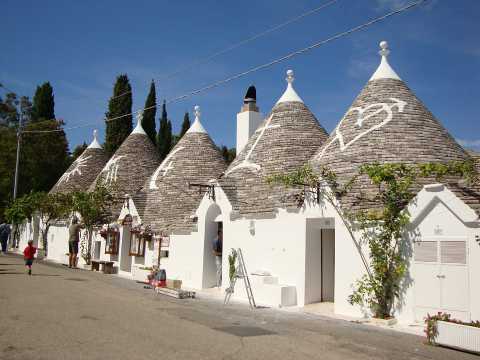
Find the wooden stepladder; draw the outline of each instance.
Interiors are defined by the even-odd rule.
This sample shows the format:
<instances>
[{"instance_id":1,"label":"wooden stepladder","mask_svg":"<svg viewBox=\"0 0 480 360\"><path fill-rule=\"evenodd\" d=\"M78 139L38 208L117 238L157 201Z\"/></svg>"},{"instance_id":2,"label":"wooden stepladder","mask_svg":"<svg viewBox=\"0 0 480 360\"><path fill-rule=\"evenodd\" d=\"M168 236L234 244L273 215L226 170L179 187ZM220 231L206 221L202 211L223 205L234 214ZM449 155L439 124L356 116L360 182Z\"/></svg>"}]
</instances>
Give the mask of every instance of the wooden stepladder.
<instances>
[{"instance_id":1,"label":"wooden stepladder","mask_svg":"<svg viewBox=\"0 0 480 360\"><path fill-rule=\"evenodd\" d=\"M234 292L237 279L243 279L245 288L250 306L252 309L256 308L255 300L253 294L251 286L243 256L242 252L240 248L236 249L232 249L232 254L234 257L236 253L237 262L234 275L230 282L230 286L226 290L226 292L224 301L224 305L228 304L232 295Z\"/></svg>"}]
</instances>

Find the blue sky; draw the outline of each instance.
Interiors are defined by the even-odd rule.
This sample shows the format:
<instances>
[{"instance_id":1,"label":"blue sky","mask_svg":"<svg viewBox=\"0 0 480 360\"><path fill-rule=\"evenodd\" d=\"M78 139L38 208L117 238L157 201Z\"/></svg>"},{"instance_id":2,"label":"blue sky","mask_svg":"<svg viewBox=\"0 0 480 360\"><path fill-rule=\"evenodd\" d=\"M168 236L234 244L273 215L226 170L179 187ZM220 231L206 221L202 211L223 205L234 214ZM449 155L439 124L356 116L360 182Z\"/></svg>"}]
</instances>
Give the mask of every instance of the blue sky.
<instances>
[{"instance_id":1,"label":"blue sky","mask_svg":"<svg viewBox=\"0 0 480 360\"><path fill-rule=\"evenodd\" d=\"M3 0L2 5L2 52L0 56L0 81L20 94L32 96L36 85L49 80L54 87L57 117L65 120L67 128L88 123L97 124L67 131L71 148L84 141L90 142L92 130L98 127L103 140L104 126L103 120L116 75L127 72L133 87L134 110L143 107L151 78L156 78L157 97L169 99L263 63L360 24L409 2L405 0L343 0L317 13L170 79L161 79L183 66L318 6L328 0L184 1L115 1L111 0L55 1L23 1ZM168 105L167 110L176 132L179 128L185 111L192 111L194 105L201 105L202 122L216 143L235 146L235 120L246 89L251 83L257 87L258 106L265 115L285 89L285 70L292 68L295 72L295 89L329 133L336 125L378 65L378 42L386 39L391 47L390 63L400 76L454 136L468 146L480 151L480 123L477 110L480 78L480 0L445 1L431 0L427 4L307 53L199 95Z\"/></svg>"}]
</instances>

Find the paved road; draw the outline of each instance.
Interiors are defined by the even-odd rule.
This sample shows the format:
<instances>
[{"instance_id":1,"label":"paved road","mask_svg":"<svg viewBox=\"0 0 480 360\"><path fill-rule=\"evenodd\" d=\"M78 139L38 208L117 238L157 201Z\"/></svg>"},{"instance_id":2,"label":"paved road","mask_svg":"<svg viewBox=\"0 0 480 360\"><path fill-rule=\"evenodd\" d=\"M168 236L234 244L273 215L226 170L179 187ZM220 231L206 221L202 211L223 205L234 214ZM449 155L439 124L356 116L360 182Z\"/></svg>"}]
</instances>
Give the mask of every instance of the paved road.
<instances>
[{"instance_id":1,"label":"paved road","mask_svg":"<svg viewBox=\"0 0 480 360\"><path fill-rule=\"evenodd\" d=\"M0 359L52 360L103 359L312 359L478 359L478 357L447 349L425 345L422 338L385 330L378 330L364 325L319 317L267 309L251 311L243 305L234 305L226 308L220 303L207 299L178 300L157 295L134 282L113 276L39 263L34 264L34 275L30 277L25 274L21 257L3 255L0 259Z\"/></svg>"}]
</instances>

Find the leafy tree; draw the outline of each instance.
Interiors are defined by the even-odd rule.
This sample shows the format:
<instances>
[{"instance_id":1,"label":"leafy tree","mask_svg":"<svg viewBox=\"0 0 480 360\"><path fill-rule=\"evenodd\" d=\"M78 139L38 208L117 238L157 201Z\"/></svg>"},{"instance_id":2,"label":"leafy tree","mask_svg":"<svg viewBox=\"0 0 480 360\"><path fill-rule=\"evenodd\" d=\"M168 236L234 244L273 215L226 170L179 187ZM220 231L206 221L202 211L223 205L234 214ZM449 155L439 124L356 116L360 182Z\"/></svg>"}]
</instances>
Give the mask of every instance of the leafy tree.
<instances>
[{"instance_id":1,"label":"leafy tree","mask_svg":"<svg viewBox=\"0 0 480 360\"><path fill-rule=\"evenodd\" d=\"M162 115L160 119L160 124L157 141L157 146L159 154L161 159L163 159L167 156L171 149L173 144L172 128L172 124L168 118L166 108L166 103L164 99L162 106Z\"/></svg>"},{"instance_id":2,"label":"leafy tree","mask_svg":"<svg viewBox=\"0 0 480 360\"><path fill-rule=\"evenodd\" d=\"M48 249L48 232L51 225L54 220L66 217L71 211L71 196L68 194L63 194L59 193L51 194L44 192L33 192L15 200L5 212L8 221L15 225L17 230L19 225L36 214L37 214L40 220L40 228L42 244L46 256Z\"/></svg>"},{"instance_id":3,"label":"leafy tree","mask_svg":"<svg viewBox=\"0 0 480 360\"><path fill-rule=\"evenodd\" d=\"M4 127L0 126L0 200L0 218L4 213L5 209L10 201L12 197L14 178L17 142L16 131L12 128ZM19 179L19 186L20 184L22 189L27 188L23 182L24 179Z\"/></svg>"},{"instance_id":4,"label":"leafy tree","mask_svg":"<svg viewBox=\"0 0 480 360\"><path fill-rule=\"evenodd\" d=\"M62 120L47 120L40 122L32 122L25 127L22 137L22 148L20 174L22 181L22 185L27 187L18 189L23 193L31 190L36 191L49 191L59 178L65 171L69 165L69 159L68 144L65 133L63 129L64 124Z\"/></svg>"},{"instance_id":5,"label":"leafy tree","mask_svg":"<svg viewBox=\"0 0 480 360\"><path fill-rule=\"evenodd\" d=\"M90 264L91 258L91 250L93 230L95 225L99 225L110 222L111 211L110 210L114 200L113 192L112 189L103 185L97 184L96 188L91 192L76 192L72 194L72 211L79 214L86 229L85 236L82 240L82 249L86 249L81 254L87 264Z\"/></svg>"},{"instance_id":6,"label":"leafy tree","mask_svg":"<svg viewBox=\"0 0 480 360\"><path fill-rule=\"evenodd\" d=\"M112 96L109 101L108 110L106 114L106 135L104 149L110 157L120 146L132 131L132 89L126 74L123 74L117 77Z\"/></svg>"},{"instance_id":7,"label":"leafy tree","mask_svg":"<svg viewBox=\"0 0 480 360\"><path fill-rule=\"evenodd\" d=\"M156 95L155 84L153 79L150 86L150 90L145 103L145 109L143 115L142 122L142 126L145 131L153 143L156 144L156 134L157 136L156 129Z\"/></svg>"},{"instance_id":8,"label":"leafy tree","mask_svg":"<svg viewBox=\"0 0 480 360\"><path fill-rule=\"evenodd\" d=\"M51 120L55 119L54 106L54 98L53 89L49 82L47 82L37 87L35 94L33 98L32 117L32 121L36 122L41 121L47 120Z\"/></svg>"},{"instance_id":9,"label":"leafy tree","mask_svg":"<svg viewBox=\"0 0 480 360\"><path fill-rule=\"evenodd\" d=\"M24 124L30 120L31 104L28 98L24 96L19 97L14 93L7 93L4 99L0 98L0 175L0 217L4 216L4 210L11 200L12 196L16 158L17 138L16 130L18 129L20 113L22 114ZM29 192L30 188L28 185L28 177L19 177L19 195Z\"/></svg>"},{"instance_id":10,"label":"leafy tree","mask_svg":"<svg viewBox=\"0 0 480 360\"><path fill-rule=\"evenodd\" d=\"M182 124L180 133L179 134L179 138L183 137L183 135L187 132L190 127L191 123L190 125L189 113L187 112L185 112L184 117Z\"/></svg>"}]
</instances>

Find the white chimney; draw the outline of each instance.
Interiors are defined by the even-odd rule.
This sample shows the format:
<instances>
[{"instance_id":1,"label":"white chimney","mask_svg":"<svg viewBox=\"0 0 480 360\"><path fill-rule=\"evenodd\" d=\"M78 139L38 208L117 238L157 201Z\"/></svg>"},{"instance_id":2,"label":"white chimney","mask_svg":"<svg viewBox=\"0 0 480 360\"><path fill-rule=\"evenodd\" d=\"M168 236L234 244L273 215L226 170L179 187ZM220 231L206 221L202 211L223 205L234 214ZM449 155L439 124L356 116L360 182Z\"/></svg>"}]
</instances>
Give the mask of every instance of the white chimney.
<instances>
[{"instance_id":1,"label":"white chimney","mask_svg":"<svg viewBox=\"0 0 480 360\"><path fill-rule=\"evenodd\" d=\"M241 152L247 143L250 137L255 131L258 127L263 119L263 115L259 111L258 107L256 105L256 90L254 86L250 86L248 89L244 99L244 103L240 111L237 115L237 127L236 150L237 155Z\"/></svg>"}]
</instances>

